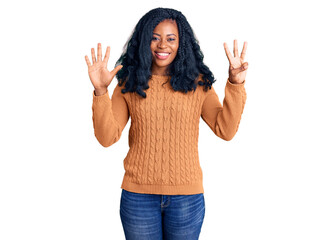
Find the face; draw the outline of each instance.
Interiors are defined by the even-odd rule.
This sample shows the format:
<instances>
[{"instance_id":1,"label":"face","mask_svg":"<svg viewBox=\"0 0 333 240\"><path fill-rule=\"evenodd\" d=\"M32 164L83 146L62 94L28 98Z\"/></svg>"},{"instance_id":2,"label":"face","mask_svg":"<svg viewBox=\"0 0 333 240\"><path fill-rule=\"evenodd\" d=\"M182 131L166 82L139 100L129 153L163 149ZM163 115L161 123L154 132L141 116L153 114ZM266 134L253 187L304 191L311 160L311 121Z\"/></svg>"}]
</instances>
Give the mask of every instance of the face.
<instances>
[{"instance_id":1,"label":"face","mask_svg":"<svg viewBox=\"0 0 333 240\"><path fill-rule=\"evenodd\" d=\"M179 40L178 29L176 21L170 19L166 19L159 23L154 30L151 43L151 50L153 58L152 60L151 73L155 75L166 75L166 70L168 66L172 63L176 56L179 44Z\"/></svg>"}]
</instances>

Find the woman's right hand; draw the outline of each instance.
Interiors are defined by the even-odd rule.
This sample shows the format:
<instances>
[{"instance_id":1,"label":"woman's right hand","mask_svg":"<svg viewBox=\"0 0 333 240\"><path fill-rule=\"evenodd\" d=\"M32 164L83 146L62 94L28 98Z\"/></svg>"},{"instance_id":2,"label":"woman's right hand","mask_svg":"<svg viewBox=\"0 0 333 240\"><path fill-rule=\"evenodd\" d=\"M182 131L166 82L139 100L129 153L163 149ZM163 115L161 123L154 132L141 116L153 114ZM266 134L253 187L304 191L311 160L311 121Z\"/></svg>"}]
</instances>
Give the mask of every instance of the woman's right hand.
<instances>
[{"instance_id":1,"label":"woman's right hand","mask_svg":"<svg viewBox=\"0 0 333 240\"><path fill-rule=\"evenodd\" d=\"M98 43L97 56L97 62L96 60L94 48L91 49L92 58L93 64L91 64L87 55L85 57L86 62L88 66L88 73L91 81L95 89L95 93L99 92L101 93L105 93L112 80L117 73L123 66L119 65L110 72L108 71L107 66L108 61L110 53L110 48L108 45L104 59L102 61L102 56L101 43Z\"/></svg>"}]
</instances>

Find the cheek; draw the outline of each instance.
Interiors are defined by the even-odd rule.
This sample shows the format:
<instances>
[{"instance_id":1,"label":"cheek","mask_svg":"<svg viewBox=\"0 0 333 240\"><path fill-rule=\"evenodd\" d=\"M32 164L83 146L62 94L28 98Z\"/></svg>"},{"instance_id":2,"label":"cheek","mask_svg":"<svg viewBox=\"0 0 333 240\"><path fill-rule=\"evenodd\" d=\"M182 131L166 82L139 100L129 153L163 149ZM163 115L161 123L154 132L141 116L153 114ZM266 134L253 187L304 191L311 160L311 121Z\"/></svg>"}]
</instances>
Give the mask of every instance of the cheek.
<instances>
[{"instance_id":1,"label":"cheek","mask_svg":"<svg viewBox=\"0 0 333 240\"><path fill-rule=\"evenodd\" d=\"M179 44L178 43L174 46L173 47L174 52L178 53L176 52L178 52Z\"/></svg>"},{"instance_id":2,"label":"cheek","mask_svg":"<svg viewBox=\"0 0 333 240\"><path fill-rule=\"evenodd\" d=\"M156 47L154 43L153 42L150 44L150 48L152 52L155 50L152 50L156 48Z\"/></svg>"},{"instance_id":3,"label":"cheek","mask_svg":"<svg viewBox=\"0 0 333 240\"><path fill-rule=\"evenodd\" d=\"M174 51L174 55L177 55L178 53L178 47L176 47L172 50Z\"/></svg>"}]
</instances>

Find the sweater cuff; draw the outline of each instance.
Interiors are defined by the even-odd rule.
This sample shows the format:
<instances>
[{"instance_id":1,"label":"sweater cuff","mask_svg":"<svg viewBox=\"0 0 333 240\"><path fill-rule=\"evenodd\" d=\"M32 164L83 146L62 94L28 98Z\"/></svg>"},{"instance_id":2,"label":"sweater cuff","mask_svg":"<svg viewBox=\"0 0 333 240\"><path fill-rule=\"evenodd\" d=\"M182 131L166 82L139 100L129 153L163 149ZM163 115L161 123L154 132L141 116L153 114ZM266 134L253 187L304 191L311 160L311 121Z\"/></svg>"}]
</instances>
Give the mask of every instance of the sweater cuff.
<instances>
[{"instance_id":1,"label":"sweater cuff","mask_svg":"<svg viewBox=\"0 0 333 240\"><path fill-rule=\"evenodd\" d=\"M95 94L95 90L93 90L93 101L96 102L106 101L110 101L110 100L109 94L108 89L105 94L97 96Z\"/></svg>"},{"instance_id":2,"label":"sweater cuff","mask_svg":"<svg viewBox=\"0 0 333 240\"><path fill-rule=\"evenodd\" d=\"M233 83L231 83L228 77L227 83L228 84L226 84L228 88L238 91L243 90L245 86L244 87L246 80L245 80L241 83L237 84Z\"/></svg>"}]
</instances>

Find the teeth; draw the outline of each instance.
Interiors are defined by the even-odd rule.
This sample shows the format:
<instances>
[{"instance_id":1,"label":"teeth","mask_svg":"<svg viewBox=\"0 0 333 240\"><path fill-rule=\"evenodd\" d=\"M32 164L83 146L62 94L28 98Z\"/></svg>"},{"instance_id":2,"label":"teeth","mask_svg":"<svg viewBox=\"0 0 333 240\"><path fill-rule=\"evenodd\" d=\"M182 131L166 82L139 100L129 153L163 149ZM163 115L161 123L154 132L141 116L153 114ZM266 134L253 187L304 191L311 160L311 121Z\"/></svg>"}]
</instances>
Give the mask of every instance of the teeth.
<instances>
[{"instance_id":1,"label":"teeth","mask_svg":"<svg viewBox=\"0 0 333 240\"><path fill-rule=\"evenodd\" d=\"M161 56L165 56L169 55L169 53L156 53Z\"/></svg>"}]
</instances>

